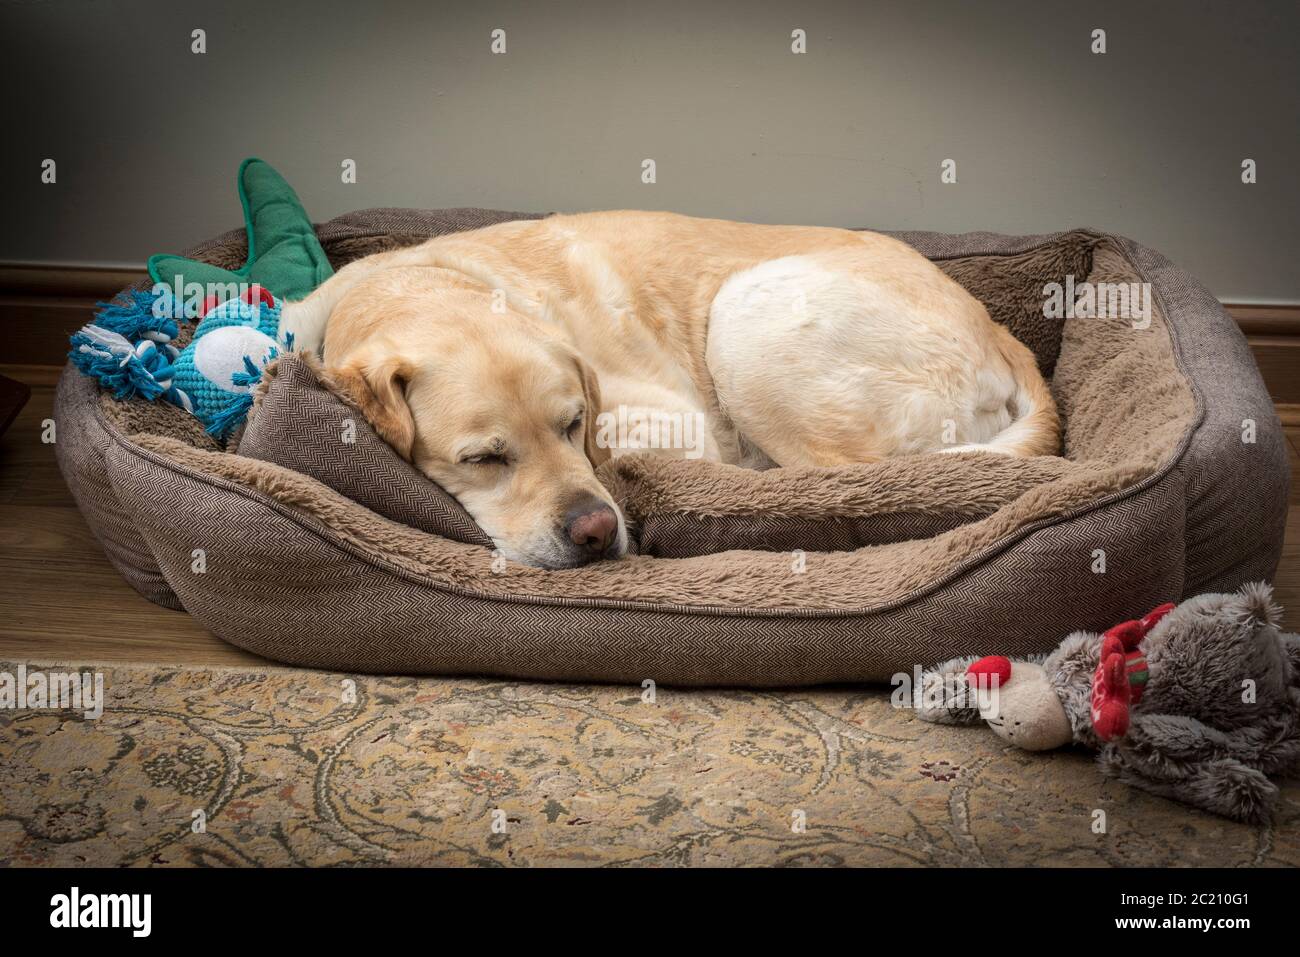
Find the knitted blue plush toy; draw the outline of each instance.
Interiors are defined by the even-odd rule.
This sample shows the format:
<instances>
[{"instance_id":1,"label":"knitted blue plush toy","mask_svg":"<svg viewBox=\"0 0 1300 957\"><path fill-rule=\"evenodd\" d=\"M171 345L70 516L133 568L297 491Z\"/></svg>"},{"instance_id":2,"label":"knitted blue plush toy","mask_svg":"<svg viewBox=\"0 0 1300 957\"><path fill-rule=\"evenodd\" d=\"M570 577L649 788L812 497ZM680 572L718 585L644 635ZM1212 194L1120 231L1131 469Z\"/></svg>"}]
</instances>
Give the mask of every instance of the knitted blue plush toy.
<instances>
[{"instance_id":1,"label":"knitted blue plush toy","mask_svg":"<svg viewBox=\"0 0 1300 957\"><path fill-rule=\"evenodd\" d=\"M257 285L240 296L211 307L196 328L192 341L181 351L172 344L180 329L161 307L168 298L136 291L125 300L105 306L95 319L72 337L71 359L83 373L93 376L119 400L137 395L152 400L160 397L195 415L209 433L224 440L243 421L252 403L252 387L259 381L263 367L283 349L292 350L292 342L278 339L282 303Z\"/></svg>"},{"instance_id":2,"label":"knitted blue plush toy","mask_svg":"<svg viewBox=\"0 0 1300 957\"><path fill-rule=\"evenodd\" d=\"M244 299L231 299L209 311L197 327L191 344L181 352L175 364L175 377L172 387L188 397L192 411L212 434L224 438L244 420L252 403L252 388L260 379L263 368L282 348L293 350L292 335L278 339L282 304L260 287L253 287L259 291L251 302Z\"/></svg>"}]
</instances>

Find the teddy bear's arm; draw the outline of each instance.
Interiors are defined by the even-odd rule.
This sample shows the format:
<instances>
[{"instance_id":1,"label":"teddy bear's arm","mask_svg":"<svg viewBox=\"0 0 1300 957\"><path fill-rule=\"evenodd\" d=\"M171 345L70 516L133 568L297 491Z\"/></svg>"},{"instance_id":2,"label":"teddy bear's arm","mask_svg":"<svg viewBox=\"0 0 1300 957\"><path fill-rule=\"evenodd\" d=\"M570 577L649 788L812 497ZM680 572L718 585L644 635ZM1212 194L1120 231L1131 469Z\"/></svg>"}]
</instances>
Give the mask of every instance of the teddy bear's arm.
<instances>
[{"instance_id":1,"label":"teddy bear's arm","mask_svg":"<svg viewBox=\"0 0 1300 957\"><path fill-rule=\"evenodd\" d=\"M1278 790L1266 775L1294 764L1300 751L1294 721L1279 720L1227 733L1183 715L1136 715L1125 737L1103 749L1098 759L1104 771L1136 787L1235 819L1256 823L1268 820Z\"/></svg>"},{"instance_id":2,"label":"teddy bear's arm","mask_svg":"<svg viewBox=\"0 0 1300 957\"><path fill-rule=\"evenodd\" d=\"M1133 716L1128 732L1116 745L1153 765L1176 761L1180 762L1226 758L1250 760L1258 750L1259 743L1251 741L1251 733L1228 734L1185 715L1139 714Z\"/></svg>"},{"instance_id":3,"label":"teddy bear's arm","mask_svg":"<svg viewBox=\"0 0 1300 957\"><path fill-rule=\"evenodd\" d=\"M1136 714L1128 733L1116 745L1146 762L1149 767L1157 770L1163 763L1232 759L1256 768L1267 774L1284 774L1300 767L1300 720L1294 708L1252 725L1227 733L1186 716L1154 714Z\"/></svg>"},{"instance_id":4,"label":"teddy bear's arm","mask_svg":"<svg viewBox=\"0 0 1300 957\"><path fill-rule=\"evenodd\" d=\"M1100 753L1099 762L1104 773L1153 794L1182 802L1205 811L1248 823L1261 824L1270 820L1278 789L1265 774L1236 760L1228 758L1186 762L1166 761L1158 765L1120 745L1111 744Z\"/></svg>"}]
</instances>

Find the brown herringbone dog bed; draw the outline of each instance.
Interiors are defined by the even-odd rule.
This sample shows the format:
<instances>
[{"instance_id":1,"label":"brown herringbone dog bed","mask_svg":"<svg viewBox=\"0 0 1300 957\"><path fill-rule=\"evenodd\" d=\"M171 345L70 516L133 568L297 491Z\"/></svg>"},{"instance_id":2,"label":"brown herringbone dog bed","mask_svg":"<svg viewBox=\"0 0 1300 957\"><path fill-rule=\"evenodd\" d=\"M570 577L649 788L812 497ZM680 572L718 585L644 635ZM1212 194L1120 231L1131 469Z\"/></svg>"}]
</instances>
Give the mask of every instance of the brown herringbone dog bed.
<instances>
[{"instance_id":1,"label":"brown herringbone dog bed","mask_svg":"<svg viewBox=\"0 0 1300 957\"><path fill-rule=\"evenodd\" d=\"M1280 552L1290 471L1281 429L1242 335L1206 290L1158 254L1119 237L1079 231L1048 236L900 234L962 283L1036 352L1066 421L1064 457L1058 459L922 456L848 469L747 471L716 465L623 458L602 475L636 524L643 555L575 570L545 571L498 563L469 526L450 538L419 531L426 504L399 501L387 518L296 470L220 450L185 413L165 404L113 402L72 369L63 376L57 406L59 462L93 530L125 578L150 600L190 612L220 637L261 654L292 663L358 671L497 674L517 677L692 684L785 685L884 679L917 664L980 650L1017 654L1050 649L1073 628L1102 628L1166 600L1271 576ZM338 218L317 230L335 265L377 250L516 216L480 210L373 210ZM1150 282L1154 295L1150 327L1137 330L1128 319L1041 320L1044 281ZM243 262L243 231L206 243L193 254L223 264ZM839 550L790 554L813 540Z\"/></svg>"}]
</instances>

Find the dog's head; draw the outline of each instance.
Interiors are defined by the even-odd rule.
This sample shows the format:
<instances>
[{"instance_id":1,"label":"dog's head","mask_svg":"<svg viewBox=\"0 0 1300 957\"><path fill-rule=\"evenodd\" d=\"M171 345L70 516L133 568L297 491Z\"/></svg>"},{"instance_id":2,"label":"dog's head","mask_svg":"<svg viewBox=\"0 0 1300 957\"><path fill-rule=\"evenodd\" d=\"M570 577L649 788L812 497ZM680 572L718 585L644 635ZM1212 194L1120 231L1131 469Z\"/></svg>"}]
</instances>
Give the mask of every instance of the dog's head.
<instances>
[{"instance_id":1,"label":"dog's head","mask_svg":"<svg viewBox=\"0 0 1300 957\"><path fill-rule=\"evenodd\" d=\"M629 536L621 513L593 472L611 454L596 443L600 398L597 377L572 347L540 321L514 313L494 314L474 290L440 290L434 303L422 297L396 304L385 319L372 301L363 320L336 309L327 332L325 354L328 370L350 393L379 433L395 450L458 500L508 559L545 568L567 568L626 554Z\"/></svg>"}]
</instances>

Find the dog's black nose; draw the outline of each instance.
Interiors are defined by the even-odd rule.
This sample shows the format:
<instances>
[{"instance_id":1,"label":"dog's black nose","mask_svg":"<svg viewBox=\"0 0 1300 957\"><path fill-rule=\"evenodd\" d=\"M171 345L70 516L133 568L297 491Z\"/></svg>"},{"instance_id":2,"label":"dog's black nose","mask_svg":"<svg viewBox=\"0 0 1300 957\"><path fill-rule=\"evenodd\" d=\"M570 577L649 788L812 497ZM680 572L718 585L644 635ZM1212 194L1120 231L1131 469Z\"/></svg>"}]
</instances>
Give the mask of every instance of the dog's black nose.
<instances>
[{"instance_id":1,"label":"dog's black nose","mask_svg":"<svg viewBox=\"0 0 1300 957\"><path fill-rule=\"evenodd\" d=\"M586 496L568 510L565 517L564 532L573 543L595 554L604 554L613 544L618 530L618 521L616 513L610 506L594 496Z\"/></svg>"}]
</instances>

